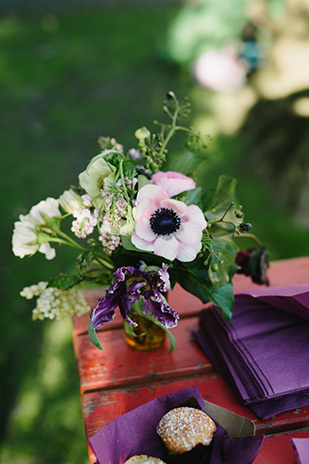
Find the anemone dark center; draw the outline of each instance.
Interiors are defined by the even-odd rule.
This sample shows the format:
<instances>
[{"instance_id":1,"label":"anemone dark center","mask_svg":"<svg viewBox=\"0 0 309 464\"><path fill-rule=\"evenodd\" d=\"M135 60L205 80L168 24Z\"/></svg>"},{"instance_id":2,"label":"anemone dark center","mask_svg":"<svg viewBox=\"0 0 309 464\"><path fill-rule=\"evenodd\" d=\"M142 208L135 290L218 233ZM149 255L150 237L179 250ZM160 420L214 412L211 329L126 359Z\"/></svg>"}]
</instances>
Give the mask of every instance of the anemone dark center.
<instances>
[{"instance_id":1,"label":"anemone dark center","mask_svg":"<svg viewBox=\"0 0 309 464\"><path fill-rule=\"evenodd\" d=\"M162 208L155 211L152 215L150 219L150 226L153 232L158 235L168 235L176 231L180 228L181 223L181 219L173 209Z\"/></svg>"}]
</instances>

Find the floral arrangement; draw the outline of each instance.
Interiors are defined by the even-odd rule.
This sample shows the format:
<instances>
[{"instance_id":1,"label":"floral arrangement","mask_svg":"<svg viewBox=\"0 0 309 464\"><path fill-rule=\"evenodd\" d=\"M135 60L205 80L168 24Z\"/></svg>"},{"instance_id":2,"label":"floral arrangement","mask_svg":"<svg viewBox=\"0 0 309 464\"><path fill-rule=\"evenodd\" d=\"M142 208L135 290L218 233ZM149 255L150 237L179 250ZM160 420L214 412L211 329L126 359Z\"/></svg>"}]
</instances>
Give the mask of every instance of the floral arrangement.
<instances>
[{"instance_id":1,"label":"floral arrangement","mask_svg":"<svg viewBox=\"0 0 309 464\"><path fill-rule=\"evenodd\" d=\"M177 325L180 315L167 303L166 294L177 282L187 291L200 298L203 303L211 301L220 308L227 320L231 319L233 307L233 289L232 278L236 271L242 272L242 264L246 265L243 272L250 274L249 256L255 256L254 272L257 276L257 258L267 262L263 245L241 256L238 265L236 239L247 235L252 226L244 222L242 207L234 202L236 180L220 176L215 190L205 191L196 186L193 176L206 148L201 136L179 122L189 114L190 104L187 100L179 101L173 92L169 92L163 110L170 119L167 123L156 123L159 129L155 134L143 127L136 131L137 147L126 151L114 138L102 137L98 140L102 151L91 160L86 168L79 176L79 185L64 192L58 199L48 198L32 207L29 213L21 216L15 224L12 242L14 254L20 258L42 252L49 261L56 256L56 245L66 245L76 249L77 255L74 271L67 274L61 273L47 281L25 288L20 294L27 298L38 297L33 319L59 319L71 313L81 314L89 310L80 290L88 283L103 285L108 287L91 312L89 320L89 337L96 346L101 347L95 330L112 320L118 306L127 327L137 326L133 313L138 312L163 327L168 332L173 350L175 342L169 330ZM167 147L172 137L182 131L187 137L187 149L181 154L169 153ZM71 233L64 232L67 222L70 226Z\"/></svg>"}]
</instances>

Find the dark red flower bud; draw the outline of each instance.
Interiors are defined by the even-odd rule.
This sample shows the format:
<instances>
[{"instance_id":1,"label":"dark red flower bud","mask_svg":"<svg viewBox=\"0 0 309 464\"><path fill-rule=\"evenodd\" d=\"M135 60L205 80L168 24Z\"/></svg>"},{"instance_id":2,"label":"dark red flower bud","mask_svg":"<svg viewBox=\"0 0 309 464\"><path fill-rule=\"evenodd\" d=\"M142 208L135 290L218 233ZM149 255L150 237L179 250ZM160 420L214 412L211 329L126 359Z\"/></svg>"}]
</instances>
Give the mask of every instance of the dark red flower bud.
<instances>
[{"instance_id":1,"label":"dark red flower bud","mask_svg":"<svg viewBox=\"0 0 309 464\"><path fill-rule=\"evenodd\" d=\"M269 281L267 276L268 262L268 254L266 249L262 248L250 248L250 249L243 251L238 252L236 259L236 264L241 268L236 272L251 277L252 281L259 284L269 285Z\"/></svg>"}]
</instances>

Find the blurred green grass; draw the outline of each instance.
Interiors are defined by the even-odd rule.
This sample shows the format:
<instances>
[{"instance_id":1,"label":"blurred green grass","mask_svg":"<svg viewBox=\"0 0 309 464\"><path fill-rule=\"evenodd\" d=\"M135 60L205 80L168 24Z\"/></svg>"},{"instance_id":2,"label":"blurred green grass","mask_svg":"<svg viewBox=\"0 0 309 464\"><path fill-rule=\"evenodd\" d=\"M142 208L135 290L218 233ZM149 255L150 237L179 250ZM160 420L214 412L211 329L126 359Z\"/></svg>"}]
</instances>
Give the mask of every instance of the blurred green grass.
<instances>
[{"instance_id":1,"label":"blurred green grass","mask_svg":"<svg viewBox=\"0 0 309 464\"><path fill-rule=\"evenodd\" d=\"M69 250L59 249L56 261L48 262L41 256L20 260L12 255L10 242L14 221L34 204L48 196L57 197L71 184L76 183L78 173L85 168L88 159L98 152L97 140L100 135L114 136L127 147L134 146L134 130L142 125L152 126L152 119L161 117L161 107L166 91L173 89L179 96L194 95L194 85L188 75L167 64L161 57L166 30L177 7L161 6L108 8L102 11L20 16L14 15L0 18L0 38L2 46L0 52L1 196L2 226L0 230L3 247L0 271L2 308L0 369L1 373L0 461L6 464L62 463L66 464L87 462L87 452L79 396L79 386L72 345L71 322L53 323L31 322L32 304L23 300L18 293L25 286L48 278L59 271L69 269L74 254ZM307 231L296 225L285 211L272 204L267 188L255 178L241 173L239 163L245 148L240 137L222 137L210 143L210 162L206 162L199 174L199 181L213 187L219 174L237 175L239 182L238 195L246 213L246 219L254 224L255 230L270 250L272 260L308 254ZM201 90L199 96L207 99L207 93Z\"/></svg>"}]
</instances>

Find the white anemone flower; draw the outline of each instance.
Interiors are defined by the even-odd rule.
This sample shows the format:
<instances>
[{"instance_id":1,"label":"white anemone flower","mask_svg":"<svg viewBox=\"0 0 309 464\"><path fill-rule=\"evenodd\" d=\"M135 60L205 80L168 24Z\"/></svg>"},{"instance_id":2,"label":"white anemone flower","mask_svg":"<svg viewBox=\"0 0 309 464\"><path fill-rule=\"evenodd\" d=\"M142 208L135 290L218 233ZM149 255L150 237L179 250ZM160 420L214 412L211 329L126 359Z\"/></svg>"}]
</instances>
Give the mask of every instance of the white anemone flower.
<instances>
[{"instance_id":1,"label":"white anemone flower","mask_svg":"<svg viewBox=\"0 0 309 464\"><path fill-rule=\"evenodd\" d=\"M112 184L114 177L115 168L112 169L110 165L102 158L100 158L95 161L89 164L86 170L79 174L79 182L82 188L93 198L100 196L100 191L104 186L108 186Z\"/></svg>"},{"instance_id":2,"label":"white anemone flower","mask_svg":"<svg viewBox=\"0 0 309 464\"><path fill-rule=\"evenodd\" d=\"M163 187L150 184L141 188L138 193L136 201L135 216L135 230L131 238L132 243L139 249L152 252L167 259L172 260L177 259L184 262L193 261L202 247L202 231L206 228L207 224L203 213L197 205L187 205L181 201L170 199L168 193Z\"/></svg>"}]
</instances>

